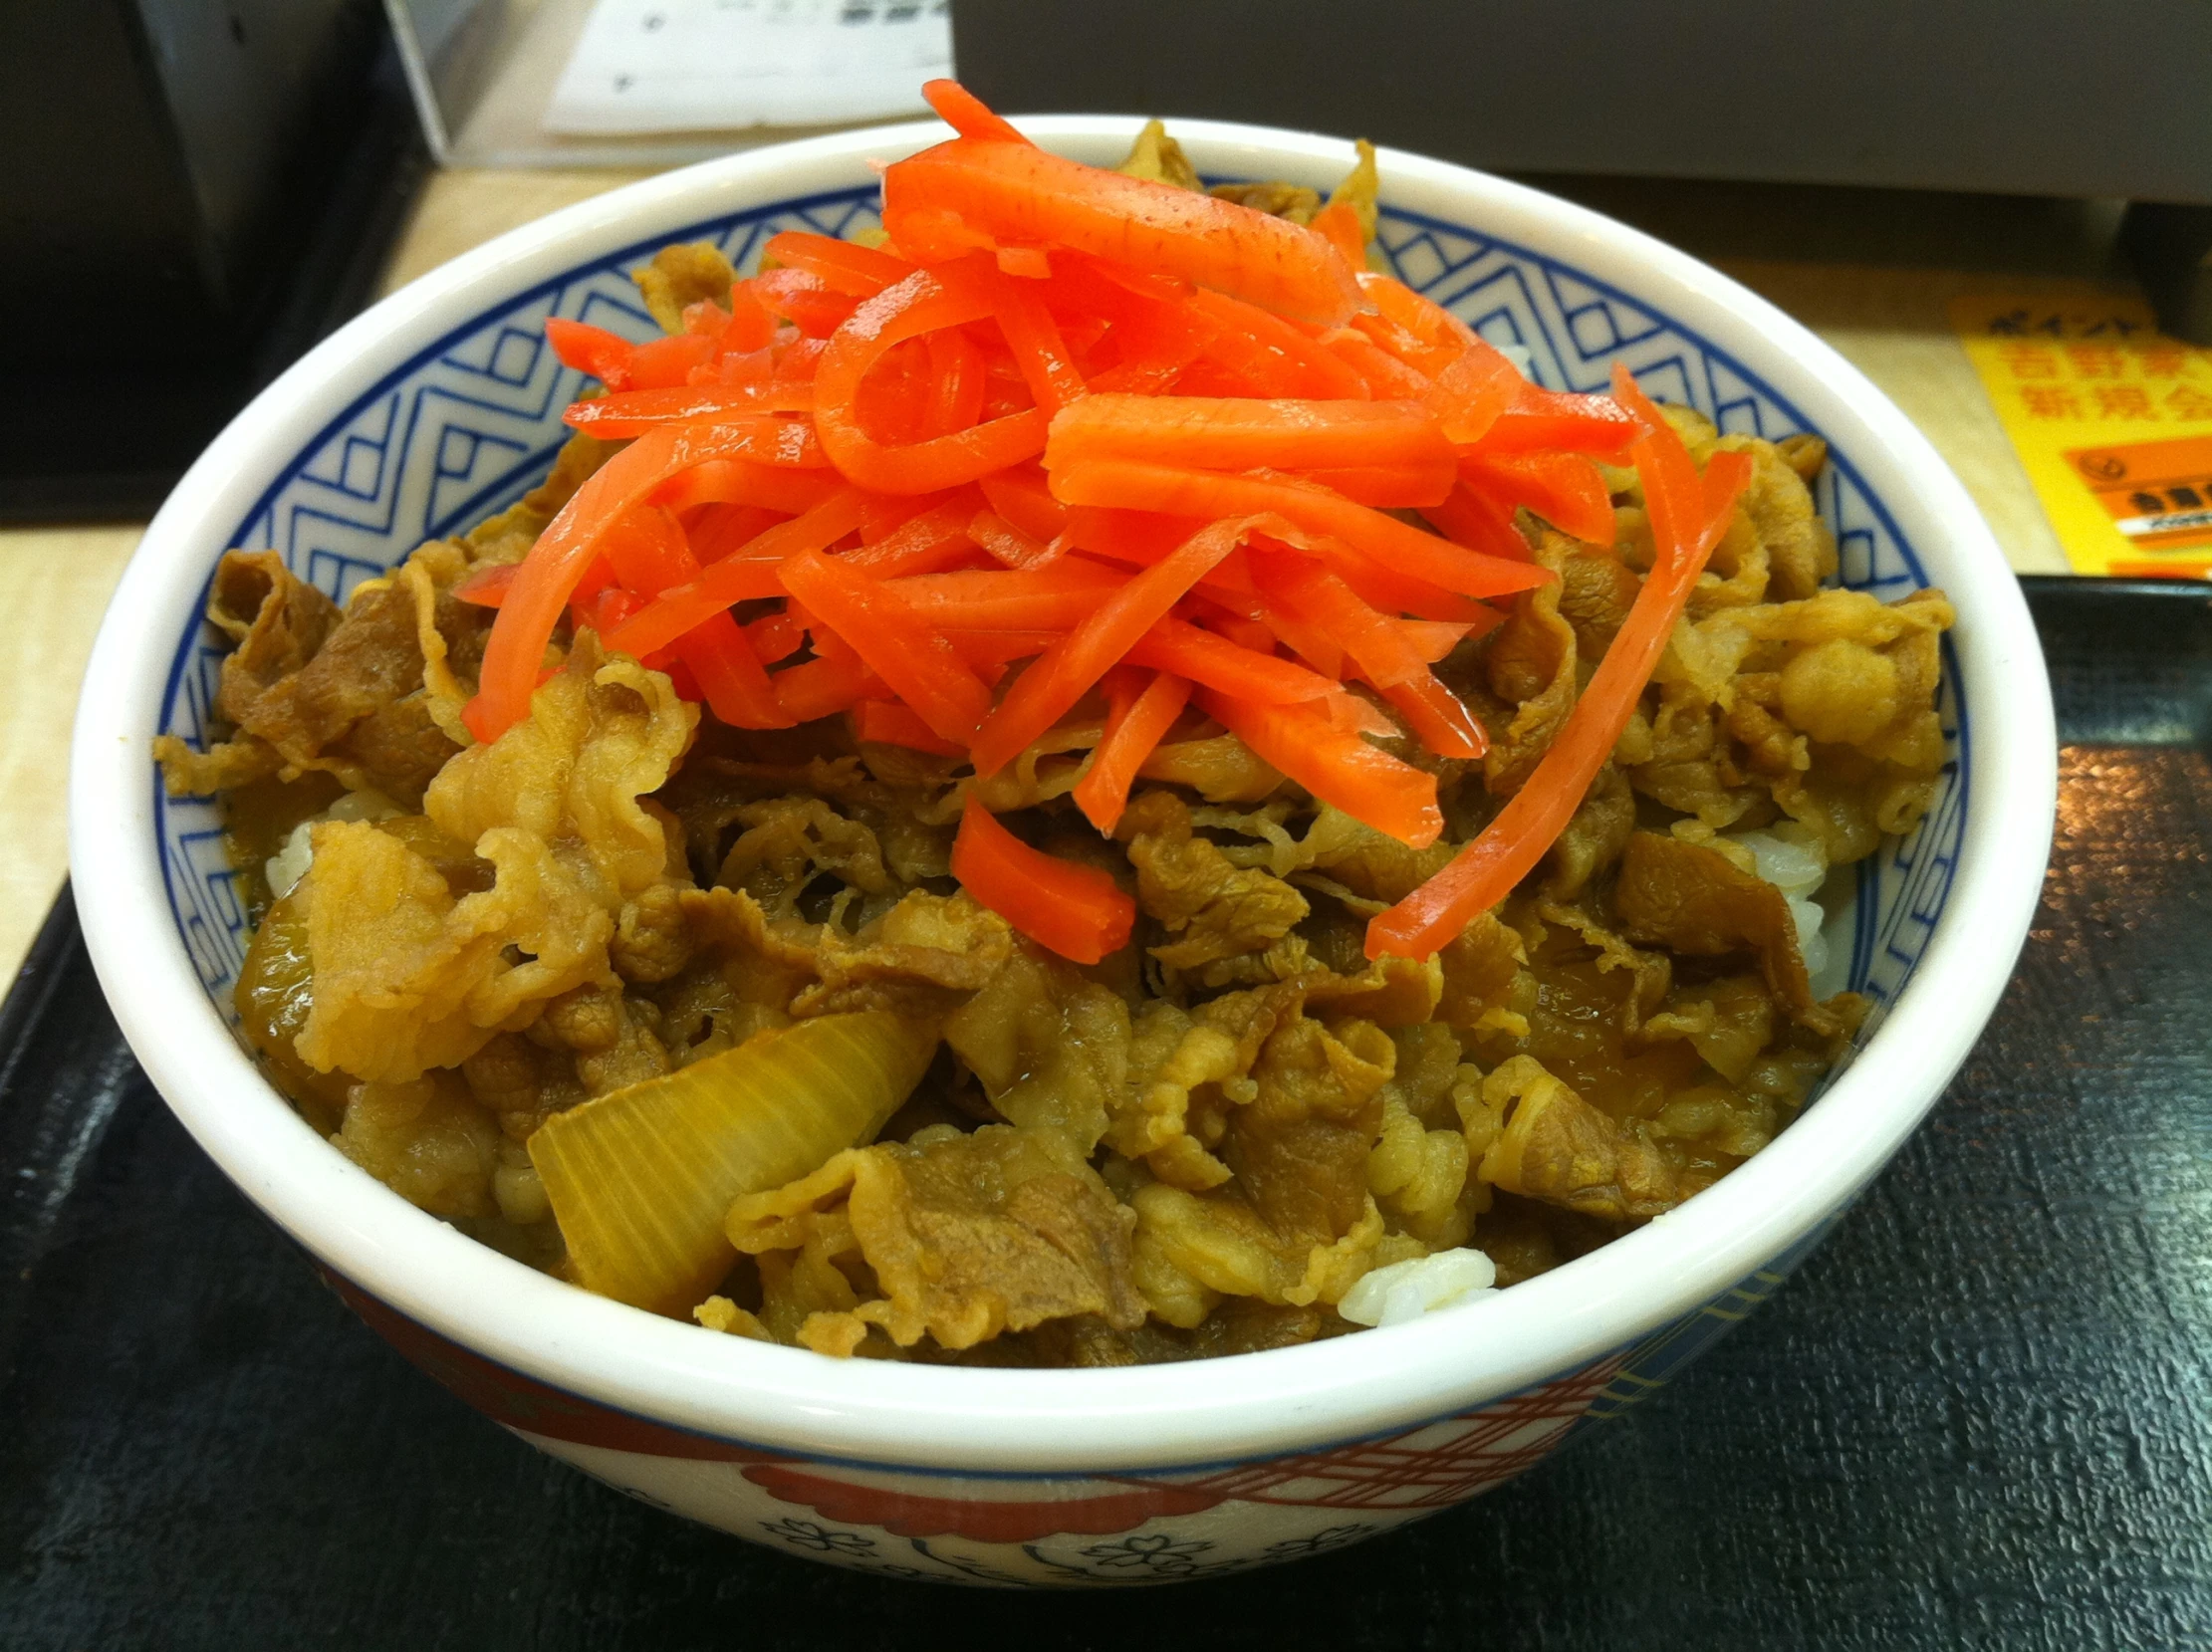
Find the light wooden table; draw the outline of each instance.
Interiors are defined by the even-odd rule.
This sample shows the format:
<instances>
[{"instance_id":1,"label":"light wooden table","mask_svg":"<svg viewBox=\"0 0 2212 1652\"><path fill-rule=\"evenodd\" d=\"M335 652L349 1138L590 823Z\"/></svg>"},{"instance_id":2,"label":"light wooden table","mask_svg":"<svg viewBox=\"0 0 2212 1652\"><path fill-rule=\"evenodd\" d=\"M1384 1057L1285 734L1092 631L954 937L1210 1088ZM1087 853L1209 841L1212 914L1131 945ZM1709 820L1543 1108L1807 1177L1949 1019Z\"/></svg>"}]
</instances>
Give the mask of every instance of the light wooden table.
<instances>
[{"instance_id":1,"label":"light wooden table","mask_svg":"<svg viewBox=\"0 0 2212 1652\"><path fill-rule=\"evenodd\" d=\"M2022 572L2066 572L2063 556L1972 370L1944 322L1950 296L1993 280L1992 252L2007 284L2097 272L2096 232L2054 206L1929 198L1900 213L1895 198L1848 191L1561 182L1568 189L1707 257L1806 322L1861 368L1924 429L1969 488ZM135 526L0 531L0 564L29 645L0 726L0 982L11 978L66 872L65 803L69 732L84 666L105 603L140 534ZM642 175L615 171L455 171L433 174L420 196L384 280L387 291L507 229Z\"/></svg>"}]
</instances>

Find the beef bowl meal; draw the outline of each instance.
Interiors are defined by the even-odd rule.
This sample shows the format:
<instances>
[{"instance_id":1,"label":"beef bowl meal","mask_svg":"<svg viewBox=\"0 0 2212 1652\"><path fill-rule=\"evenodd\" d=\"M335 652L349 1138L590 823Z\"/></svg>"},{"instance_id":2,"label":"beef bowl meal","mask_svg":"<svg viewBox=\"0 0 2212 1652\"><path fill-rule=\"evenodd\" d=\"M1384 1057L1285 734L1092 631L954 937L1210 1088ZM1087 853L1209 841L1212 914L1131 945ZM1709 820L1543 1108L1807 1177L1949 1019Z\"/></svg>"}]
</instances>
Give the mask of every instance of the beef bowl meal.
<instances>
[{"instance_id":1,"label":"beef bowl meal","mask_svg":"<svg viewBox=\"0 0 2212 1652\"><path fill-rule=\"evenodd\" d=\"M295 366L220 437L149 530L101 635L77 735L72 861L93 955L129 1041L185 1125L373 1327L495 1420L617 1488L760 1542L889 1575L1004 1584L1139 1582L1217 1574L1352 1542L1495 1486L1633 1401L1780 1283L1931 1106L1996 1002L2037 896L2055 795L2049 699L2024 605L1979 517L1921 437L1840 357L1725 278L1622 227L1512 184L1366 145L1205 122L1001 118L941 81L934 122L764 149L618 190L496 241L391 297Z\"/></svg>"}]
</instances>

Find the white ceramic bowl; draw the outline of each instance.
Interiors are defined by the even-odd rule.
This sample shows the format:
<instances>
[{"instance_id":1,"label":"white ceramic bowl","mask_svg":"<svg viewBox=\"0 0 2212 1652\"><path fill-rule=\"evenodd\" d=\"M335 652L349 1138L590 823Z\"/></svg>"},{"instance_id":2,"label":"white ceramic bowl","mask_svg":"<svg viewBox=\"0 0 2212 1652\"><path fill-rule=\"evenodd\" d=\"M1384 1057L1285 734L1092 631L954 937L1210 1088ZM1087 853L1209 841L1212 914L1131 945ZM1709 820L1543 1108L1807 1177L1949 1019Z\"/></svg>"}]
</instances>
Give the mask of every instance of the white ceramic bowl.
<instances>
[{"instance_id":1,"label":"white ceramic bowl","mask_svg":"<svg viewBox=\"0 0 2212 1652\"><path fill-rule=\"evenodd\" d=\"M1507 182L1413 155L1383 152L1383 242L1403 275L1499 342L1526 345L1547 383L1598 388L1617 355L1660 397L1695 402L1732 430L1820 432L1835 455L1819 499L1843 546L1844 582L1888 593L1936 583L1957 602L1943 707L1955 758L1923 826L1860 870L1858 904L1832 927L1850 981L1879 1005L1853 1061L1774 1145L1716 1187L1637 1232L1479 1305L1396 1327L1208 1366L1030 1372L840 1362L647 1315L529 1271L411 1208L334 1151L275 1093L233 1036L228 1000L245 928L211 804L164 801L147 750L155 732L202 733L218 652L198 619L207 580L225 547L274 545L333 595L519 495L546 467L577 379L538 343L549 311L650 334L622 273L662 243L710 235L742 260L764 234L797 223L839 232L874 219L869 162L937 140L942 128L912 124L744 153L614 191L505 236L413 283L317 348L235 419L168 499L124 576L98 640L77 730L72 789L73 878L92 954L125 1036L177 1116L241 1189L311 1253L373 1326L497 1420L618 1488L755 1539L893 1574L999 1582L1146 1580L1220 1572L1337 1545L1460 1500L1511 1476L1665 1374L1770 1291L1905 1140L1968 1052L2002 990L2036 902L2056 797L2053 720L2036 637L2012 576L1961 486L1898 410L1812 334L1710 268L1602 217ZM1298 133L1186 120L1175 129L1205 174L1331 183L1350 163L1349 143ZM1047 146L1110 165L1135 129L1133 118L1052 118L1026 123Z\"/></svg>"}]
</instances>

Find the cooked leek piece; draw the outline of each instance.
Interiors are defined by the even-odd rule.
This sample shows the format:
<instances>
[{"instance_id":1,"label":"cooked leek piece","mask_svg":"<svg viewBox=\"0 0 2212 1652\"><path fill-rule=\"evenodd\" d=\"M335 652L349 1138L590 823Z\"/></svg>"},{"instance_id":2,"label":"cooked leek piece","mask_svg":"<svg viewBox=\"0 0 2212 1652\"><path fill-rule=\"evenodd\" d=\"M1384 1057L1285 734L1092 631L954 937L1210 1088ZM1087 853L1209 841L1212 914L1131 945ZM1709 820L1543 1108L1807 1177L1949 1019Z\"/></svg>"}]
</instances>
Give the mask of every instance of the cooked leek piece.
<instances>
[{"instance_id":1,"label":"cooked leek piece","mask_svg":"<svg viewBox=\"0 0 2212 1652\"><path fill-rule=\"evenodd\" d=\"M712 1291L736 1260L723 1226L729 1206L740 1195L776 1188L815 1170L837 1152L871 1140L916 1084L936 1049L936 1030L884 1011L821 1017L760 1034L734 1049L554 1114L529 1140L529 1150L567 1244L576 1280L594 1292L648 1309L681 1315Z\"/></svg>"}]
</instances>

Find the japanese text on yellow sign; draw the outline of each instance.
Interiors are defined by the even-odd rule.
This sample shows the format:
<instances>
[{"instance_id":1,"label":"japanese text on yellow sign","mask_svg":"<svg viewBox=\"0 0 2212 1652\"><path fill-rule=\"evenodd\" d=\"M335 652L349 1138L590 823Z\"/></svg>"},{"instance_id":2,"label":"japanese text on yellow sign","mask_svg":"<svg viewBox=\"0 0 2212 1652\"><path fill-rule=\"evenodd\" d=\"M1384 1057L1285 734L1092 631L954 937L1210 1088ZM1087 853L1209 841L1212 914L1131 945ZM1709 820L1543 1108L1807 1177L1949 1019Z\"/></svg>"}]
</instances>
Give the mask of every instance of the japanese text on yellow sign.
<instances>
[{"instance_id":1,"label":"japanese text on yellow sign","mask_svg":"<svg viewBox=\"0 0 2212 1652\"><path fill-rule=\"evenodd\" d=\"M2144 302L2085 287L2079 294L1978 294L1953 301L1950 317L2076 572L2137 577L2212 577L2212 353L2160 335Z\"/></svg>"}]
</instances>

